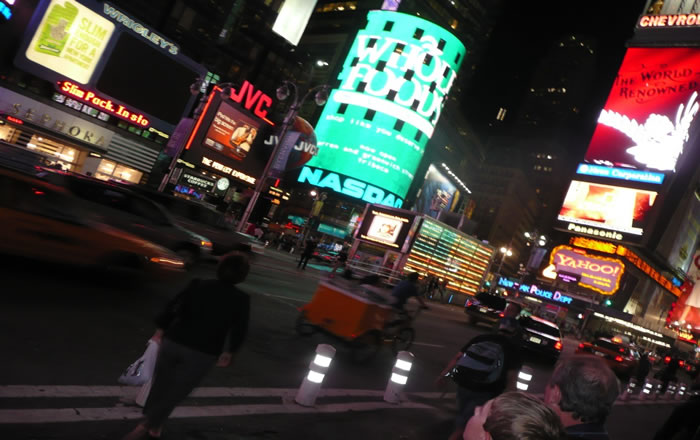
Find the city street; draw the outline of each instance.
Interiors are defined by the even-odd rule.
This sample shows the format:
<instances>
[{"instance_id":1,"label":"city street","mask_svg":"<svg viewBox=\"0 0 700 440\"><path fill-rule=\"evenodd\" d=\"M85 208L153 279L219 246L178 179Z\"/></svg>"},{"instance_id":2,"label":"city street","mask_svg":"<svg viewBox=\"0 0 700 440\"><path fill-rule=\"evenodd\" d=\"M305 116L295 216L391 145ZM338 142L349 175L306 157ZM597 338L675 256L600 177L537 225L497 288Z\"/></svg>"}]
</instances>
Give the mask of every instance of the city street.
<instances>
[{"instance_id":1,"label":"city street","mask_svg":"<svg viewBox=\"0 0 700 440\"><path fill-rule=\"evenodd\" d=\"M248 340L231 368L216 369L174 415L166 433L170 439L277 439L354 438L359 434L368 439L398 439L443 438L449 432L454 405L454 385L438 390L433 381L446 362L470 337L487 330L465 325L461 308L435 304L418 318L416 342L411 350L416 358L406 389L406 400L400 405L387 404L381 399L394 361L388 346L368 365L351 365L344 346L323 335L300 337L293 330L298 307L310 299L317 281L325 275L324 267L312 265L304 272L296 271L292 256L269 249L264 256L256 258L251 275L242 288L251 294L253 315ZM166 282L139 283L128 279L103 279L78 268L37 266L29 261L4 261L4 284L0 314L0 344L6 360L0 364L0 439L117 439L131 428L140 412L133 402L139 388L117 386L116 377L140 355L152 331L151 316L192 277L213 277L213 266L200 266L194 272ZM305 408L292 402L318 343L330 343L339 349L315 408ZM633 429L638 439L649 438L670 411L671 405L633 405L617 406L610 431L628 435ZM527 359L536 370L531 391L542 394L551 366ZM565 341L565 354L574 351L576 341Z\"/></svg>"}]
</instances>

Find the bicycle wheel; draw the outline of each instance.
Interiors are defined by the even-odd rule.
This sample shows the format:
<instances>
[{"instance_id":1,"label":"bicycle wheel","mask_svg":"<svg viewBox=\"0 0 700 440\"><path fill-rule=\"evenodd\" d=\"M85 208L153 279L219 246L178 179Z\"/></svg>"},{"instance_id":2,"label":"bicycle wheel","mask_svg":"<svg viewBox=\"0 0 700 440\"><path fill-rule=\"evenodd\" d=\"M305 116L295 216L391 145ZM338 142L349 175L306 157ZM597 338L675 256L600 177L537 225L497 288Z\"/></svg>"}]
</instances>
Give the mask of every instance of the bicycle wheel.
<instances>
[{"instance_id":1,"label":"bicycle wheel","mask_svg":"<svg viewBox=\"0 0 700 440\"><path fill-rule=\"evenodd\" d=\"M380 349L382 344L380 331L370 331L360 336L351 342L350 349L350 355L352 363L361 364L368 362L374 358Z\"/></svg>"},{"instance_id":2,"label":"bicycle wheel","mask_svg":"<svg viewBox=\"0 0 700 440\"><path fill-rule=\"evenodd\" d=\"M399 330L399 331L392 341L392 351L396 356L399 351L407 350L411 347L415 337L415 331L412 327L407 327Z\"/></svg>"},{"instance_id":3,"label":"bicycle wheel","mask_svg":"<svg viewBox=\"0 0 700 440\"><path fill-rule=\"evenodd\" d=\"M309 336L317 332L317 327L309 322L306 318L304 312L302 311L297 318L295 324L295 331L301 336Z\"/></svg>"}]
</instances>

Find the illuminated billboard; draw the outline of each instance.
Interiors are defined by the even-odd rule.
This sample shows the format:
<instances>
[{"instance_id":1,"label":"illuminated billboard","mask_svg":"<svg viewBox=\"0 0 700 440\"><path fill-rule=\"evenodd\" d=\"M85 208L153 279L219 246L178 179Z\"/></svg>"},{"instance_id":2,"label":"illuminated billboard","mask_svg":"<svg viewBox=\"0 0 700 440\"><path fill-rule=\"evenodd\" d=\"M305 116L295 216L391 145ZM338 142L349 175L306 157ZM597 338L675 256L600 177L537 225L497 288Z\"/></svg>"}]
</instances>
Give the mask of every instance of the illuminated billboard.
<instances>
[{"instance_id":1,"label":"illuminated billboard","mask_svg":"<svg viewBox=\"0 0 700 440\"><path fill-rule=\"evenodd\" d=\"M285 0L272 28L273 31L284 38L292 44L296 46L299 42L308 23L310 17L316 5L316 0Z\"/></svg>"},{"instance_id":2,"label":"illuminated billboard","mask_svg":"<svg viewBox=\"0 0 700 440\"><path fill-rule=\"evenodd\" d=\"M356 238L395 249L402 249L404 245L414 221L417 215L408 211L385 209L379 206L368 206L361 224L356 234Z\"/></svg>"},{"instance_id":3,"label":"illuminated billboard","mask_svg":"<svg viewBox=\"0 0 700 440\"><path fill-rule=\"evenodd\" d=\"M447 95L454 82L465 53L465 47L457 38L444 29L418 17L390 11L369 11L367 26L358 32L338 77L340 86L332 91L316 128L319 152L302 170L298 180L327 188L368 202L400 207L412 181L429 139L433 133Z\"/></svg>"},{"instance_id":4,"label":"illuminated billboard","mask_svg":"<svg viewBox=\"0 0 700 440\"><path fill-rule=\"evenodd\" d=\"M90 9L76 2L67 0L51 0L48 8L34 34L26 51L26 57L32 61L82 84L88 83L104 51L115 28L113 23Z\"/></svg>"},{"instance_id":5,"label":"illuminated billboard","mask_svg":"<svg viewBox=\"0 0 700 440\"><path fill-rule=\"evenodd\" d=\"M644 228L649 219L649 214L657 197L657 192L574 180L571 183L557 218L560 223L558 227L568 231L620 241L639 241L644 232Z\"/></svg>"},{"instance_id":6,"label":"illuminated billboard","mask_svg":"<svg viewBox=\"0 0 700 440\"><path fill-rule=\"evenodd\" d=\"M587 163L611 167L630 168L641 170L657 170L663 172L675 172L678 161L686 149L697 125L695 121L699 106L697 97L700 89L700 48L632 48L628 49L598 122L585 157Z\"/></svg>"},{"instance_id":7,"label":"illuminated billboard","mask_svg":"<svg viewBox=\"0 0 700 440\"><path fill-rule=\"evenodd\" d=\"M579 277L577 281L579 286L586 287L605 295L613 295L619 288L620 280L624 272L624 264L618 259L587 255L584 251L578 250L568 246L561 245L554 248L550 256L550 265L554 265L555 269L558 274L567 274Z\"/></svg>"},{"instance_id":8,"label":"illuminated billboard","mask_svg":"<svg viewBox=\"0 0 700 440\"><path fill-rule=\"evenodd\" d=\"M444 175L436 167L431 164L426 173L424 183L415 204L414 210L429 215L435 219L441 211L450 208L454 196L456 192L456 186Z\"/></svg>"},{"instance_id":9,"label":"illuminated billboard","mask_svg":"<svg viewBox=\"0 0 700 440\"><path fill-rule=\"evenodd\" d=\"M242 113L231 104L225 101L221 101L218 108L215 112L210 126L205 135L203 142L205 146L226 156L238 161L243 161L250 151L259 129L260 123Z\"/></svg>"}]
</instances>

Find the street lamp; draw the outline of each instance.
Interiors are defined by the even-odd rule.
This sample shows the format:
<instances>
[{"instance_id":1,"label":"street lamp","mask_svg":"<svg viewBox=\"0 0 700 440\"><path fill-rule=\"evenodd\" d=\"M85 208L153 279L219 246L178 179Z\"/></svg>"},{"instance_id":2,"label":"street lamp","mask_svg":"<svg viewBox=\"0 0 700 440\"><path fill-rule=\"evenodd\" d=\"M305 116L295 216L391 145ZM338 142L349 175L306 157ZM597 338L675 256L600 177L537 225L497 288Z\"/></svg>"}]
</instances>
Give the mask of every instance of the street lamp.
<instances>
[{"instance_id":1,"label":"street lamp","mask_svg":"<svg viewBox=\"0 0 700 440\"><path fill-rule=\"evenodd\" d=\"M328 98L328 91L331 86L323 85L316 86L310 89L299 100L298 90L295 83L288 81L284 81L282 85L276 90L276 96L281 101L285 100L291 95L293 95L293 101L283 121L280 134L261 176L257 181L255 189L239 222L238 229L241 233L244 231L251 213L267 181L268 175L278 153L280 147L290 127L293 123L299 110L308 97L313 94L315 103L319 106L324 105Z\"/></svg>"},{"instance_id":2,"label":"street lamp","mask_svg":"<svg viewBox=\"0 0 700 440\"><path fill-rule=\"evenodd\" d=\"M497 273L500 277L503 263L506 256L510 257L511 256L513 255L512 249L504 247L501 247L500 250L501 254L502 254Z\"/></svg>"}]
</instances>

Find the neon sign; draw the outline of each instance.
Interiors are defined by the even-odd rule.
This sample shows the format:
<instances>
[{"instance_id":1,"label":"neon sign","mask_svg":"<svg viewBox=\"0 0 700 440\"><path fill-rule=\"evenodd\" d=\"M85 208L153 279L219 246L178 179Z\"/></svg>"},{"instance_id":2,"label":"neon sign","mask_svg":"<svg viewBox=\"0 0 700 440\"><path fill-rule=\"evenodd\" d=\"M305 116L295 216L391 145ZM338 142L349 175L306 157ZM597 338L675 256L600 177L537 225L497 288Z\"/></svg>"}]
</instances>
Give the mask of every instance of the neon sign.
<instances>
[{"instance_id":1,"label":"neon sign","mask_svg":"<svg viewBox=\"0 0 700 440\"><path fill-rule=\"evenodd\" d=\"M8 20L12 17L12 12L11 7L15 4L15 0L2 0L4 1L0 1L0 16L4 17L7 21Z\"/></svg>"},{"instance_id":2,"label":"neon sign","mask_svg":"<svg viewBox=\"0 0 700 440\"><path fill-rule=\"evenodd\" d=\"M165 39L140 23L138 23L109 4L104 3L103 13L107 16L115 20L142 37L162 49L167 49L170 54L177 55L179 52L179 47L175 44Z\"/></svg>"},{"instance_id":3,"label":"neon sign","mask_svg":"<svg viewBox=\"0 0 700 440\"><path fill-rule=\"evenodd\" d=\"M91 91L84 90L80 86L68 81L63 81L58 83L60 90L65 93L71 96L96 107L98 107L106 112L129 122L145 127L149 125L150 121L142 114L128 109L122 105L116 104L111 100L102 98Z\"/></svg>"},{"instance_id":4,"label":"neon sign","mask_svg":"<svg viewBox=\"0 0 700 440\"><path fill-rule=\"evenodd\" d=\"M374 203L397 208L402 206L403 200L377 187L349 177L342 177L338 174L329 172L324 173L324 170L311 168L304 165L297 181L303 183L305 182L318 187L325 188L329 188L339 193L346 195L350 197L357 198L369 203Z\"/></svg>"},{"instance_id":5,"label":"neon sign","mask_svg":"<svg viewBox=\"0 0 700 440\"><path fill-rule=\"evenodd\" d=\"M550 265L554 265L559 275L563 275L568 274L580 276L580 280L576 280L580 286L591 289L605 295L613 295L619 288L620 280L624 272L624 265L620 260L616 259L586 255L584 251L580 251L568 246L562 245L554 248L550 256Z\"/></svg>"},{"instance_id":6,"label":"neon sign","mask_svg":"<svg viewBox=\"0 0 700 440\"><path fill-rule=\"evenodd\" d=\"M700 14L692 14L662 15L650 16L646 15L641 17L639 21L639 27L645 28L652 27L687 27L700 25Z\"/></svg>"},{"instance_id":7,"label":"neon sign","mask_svg":"<svg viewBox=\"0 0 700 440\"><path fill-rule=\"evenodd\" d=\"M273 102L271 97L265 94L260 90L255 91L255 87L246 80L238 91L231 89L230 98L241 105L248 110L253 112L255 115L269 124L274 126L274 123L267 118L268 111Z\"/></svg>"},{"instance_id":8,"label":"neon sign","mask_svg":"<svg viewBox=\"0 0 700 440\"><path fill-rule=\"evenodd\" d=\"M682 296L682 292L672 281L665 277L635 253L631 250L621 245L616 245L595 240L579 237L572 237L570 243L574 246L618 255L624 257L639 269L671 293L677 297Z\"/></svg>"},{"instance_id":9,"label":"neon sign","mask_svg":"<svg viewBox=\"0 0 700 440\"><path fill-rule=\"evenodd\" d=\"M572 304L573 298L565 295L558 291L551 291L542 289L535 285L520 284L503 277L500 277L498 281L498 285L506 288L513 289L526 294L538 296L547 299L567 304Z\"/></svg>"},{"instance_id":10,"label":"neon sign","mask_svg":"<svg viewBox=\"0 0 700 440\"><path fill-rule=\"evenodd\" d=\"M250 184L254 185L256 182L256 178L253 177L213 160L203 155L201 163L216 170L229 175Z\"/></svg>"},{"instance_id":11,"label":"neon sign","mask_svg":"<svg viewBox=\"0 0 700 440\"><path fill-rule=\"evenodd\" d=\"M663 173L659 173L647 171L642 171L624 168L609 167L589 164L579 164L577 170L577 174L609 178L617 179L636 182L658 184L662 184L665 176Z\"/></svg>"},{"instance_id":12,"label":"neon sign","mask_svg":"<svg viewBox=\"0 0 700 440\"><path fill-rule=\"evenodd\" d=\"M466 52L464 45L448 31L419 17L395 12L375 10L368 13L366 27L359 31L346 58L338 78L340 82L338 88L332 90L315 130L320 153L308 162L309 166L350 177L365 185L379 188L399 199L406 196L428 142L434 131L449 92L454 83Z\"/></svg>"}]
</instances>

